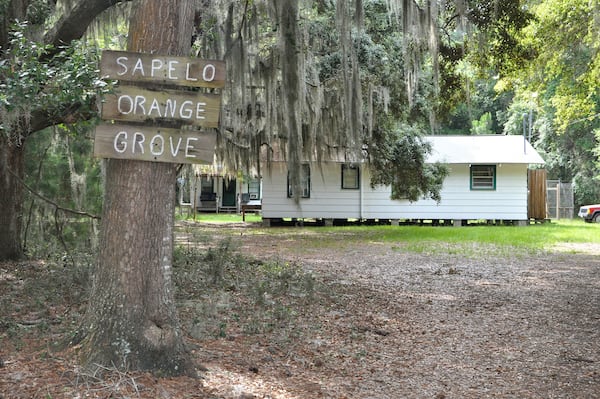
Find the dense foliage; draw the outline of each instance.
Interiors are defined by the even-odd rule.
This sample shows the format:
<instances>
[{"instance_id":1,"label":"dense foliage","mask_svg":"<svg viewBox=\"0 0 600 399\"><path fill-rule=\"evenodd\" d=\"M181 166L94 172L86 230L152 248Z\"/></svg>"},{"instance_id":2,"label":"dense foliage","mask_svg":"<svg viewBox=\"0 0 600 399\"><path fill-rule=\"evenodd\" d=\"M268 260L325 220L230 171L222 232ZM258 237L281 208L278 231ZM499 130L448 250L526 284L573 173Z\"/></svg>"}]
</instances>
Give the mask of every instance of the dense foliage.
<instances>
[{"instance_id":1,"label":"dense foliage","mask_svg":"<svg viewBox=\"0 0 600 399\"><path fill-rule=\"evenodd\" d=\"M98 55L95 47L83 46L81 42L75 42L60 49L34 41L27 32L32 28L27 24L19 23L10 34L10 47L0 65L0 134L4 135L10 146L25 148L26 188L24 215L23 248L28 255L33 256L45 253L66 250L65 245L90 244L90 240L81 240L81 236L92 236L91 231L96 231L96 222L87 215L78 221L74 211L99 214L102 194L100 188L101 180L99 162L90 156L92 147L90 123L85 122L96 113L96 96L103 91L105 84L99 80L97 71ZM41 114L49 120L63 121L58 125L41 129L36 135L35 117Z\"/></svg>"},{"instance_id":2,"label":"dense foliage","mask_svg":"<svg viewBox=\"0 0 600 399\"><path fill-rule=\"evenodd\" d=\"M575 183L575 205L600 201L599 131L600 127L600 92L597 83L600 77L600 41L600 2L583 0L503 1L465 1L465 28L460 38L450 32L442 36L441 51L441 95L438 115L441 133L465 133L526 134L545 159L548 178ZM443 26L461 28L461 18L450 17ZM451 5L449 16L455 12Z\"/></svg>"}]
</instances>

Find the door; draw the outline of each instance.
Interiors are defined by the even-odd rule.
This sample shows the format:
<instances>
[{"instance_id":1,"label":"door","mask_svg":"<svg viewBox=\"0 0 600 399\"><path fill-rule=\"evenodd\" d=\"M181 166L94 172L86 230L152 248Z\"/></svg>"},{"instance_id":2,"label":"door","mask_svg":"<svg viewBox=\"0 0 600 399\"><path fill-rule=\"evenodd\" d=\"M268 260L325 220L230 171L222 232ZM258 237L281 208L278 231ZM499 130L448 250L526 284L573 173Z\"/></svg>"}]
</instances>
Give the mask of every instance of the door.
<instances>
[{"instance_id":1,"label":"door","mask_svg":"<svg viewBox=\"0 0 600 399\"><path fill-rule=\"evenodd\" d=\"M223 179L222 202L222 207L233 207L237 206L236 197L236 179L227 180Z\"/></svg>"}]
</instances>

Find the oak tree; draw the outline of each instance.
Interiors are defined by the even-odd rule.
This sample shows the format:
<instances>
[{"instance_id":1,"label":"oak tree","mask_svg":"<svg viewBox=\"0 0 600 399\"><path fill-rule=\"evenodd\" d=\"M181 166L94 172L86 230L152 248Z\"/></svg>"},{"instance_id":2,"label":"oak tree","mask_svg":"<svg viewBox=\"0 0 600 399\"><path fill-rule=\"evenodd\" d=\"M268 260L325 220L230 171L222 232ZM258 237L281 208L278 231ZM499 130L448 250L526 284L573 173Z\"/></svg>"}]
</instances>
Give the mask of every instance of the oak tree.
<instances>
[{"instance_id":1,"label":"oak tree","mask_svg":"<svg viewBox=\"0 0 600 399\"><path fill-rule=\"evenodd\" d=\"M106 169L106 184L99 253L88 310L82 332L82 362L89 367L114 366L120 369L148 370L165 375L178 375L194 371L187 354L176 312L172 279L173 238L175 201L176 164L110 159ZM130 23L128 42L128 51L165 55L186 56L190 53L194 16L194 0L140 0L136 5Z\"/></svg>"}]
</instances>

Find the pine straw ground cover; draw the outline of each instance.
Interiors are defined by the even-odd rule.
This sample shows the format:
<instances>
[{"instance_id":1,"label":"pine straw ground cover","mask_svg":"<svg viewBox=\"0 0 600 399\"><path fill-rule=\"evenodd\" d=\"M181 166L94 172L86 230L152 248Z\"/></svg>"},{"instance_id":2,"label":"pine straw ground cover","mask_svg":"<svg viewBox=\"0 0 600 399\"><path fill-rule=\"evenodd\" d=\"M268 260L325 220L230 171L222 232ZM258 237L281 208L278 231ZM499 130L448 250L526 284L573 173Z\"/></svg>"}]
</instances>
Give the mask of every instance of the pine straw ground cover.
<instances>
[{"instance_id":1,"label":"pine straw ground cover","mask_svg":"<svg viewBox=\"0 0 600 399\"><path fill-rule=\"evenodd\" d=\"M160 378L148 374L107 369L93 376L76 367L76 348L59 346L75 331L85 303L86 267L76 270L54 262L0 263L0 398L486 398L600 398L600 249L598 244L547 252L533 252L487 245L428 243L420 252L408 251L404 243L355 238L346 230L290 229L270 230L244 225L218 226L188 222L179 228L176 275L180 317L201 378Z\"/></svg>"}]
</instances>

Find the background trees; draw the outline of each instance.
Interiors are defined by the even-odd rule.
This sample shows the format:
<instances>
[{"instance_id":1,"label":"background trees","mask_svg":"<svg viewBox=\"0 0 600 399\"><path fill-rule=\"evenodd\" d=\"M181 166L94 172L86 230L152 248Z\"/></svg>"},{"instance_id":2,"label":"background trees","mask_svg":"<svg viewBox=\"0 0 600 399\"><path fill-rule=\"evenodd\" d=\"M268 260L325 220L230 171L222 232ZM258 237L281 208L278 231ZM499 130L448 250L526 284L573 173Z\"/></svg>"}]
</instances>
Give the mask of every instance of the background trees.
<instances>
[{"instance_id":1,"label":"background trees","mask_svg":"<svg viewBox=\"0 0 600 399\"><path fill-rule=\"evenodd\" d=\"M575 182L576 204L600 201L599 169L600 91L598 84L600 77L600 2L579 0L573 1L548 0L531 3L531 12L536 16L520 34L520 41L531 49L532 60L509 76L505 84L515 87L517 102L535 114L534 130L539 147L545 154L549 174L552 178Z\"/></svg>"},{"instance_id":2,"label":"background trees","mask_svg":"<svg viewBox=\"0 0 600 399\"><path fill-rule=\"evenodd\" d=\"M382 155L374 149L382 142L398 147L410 141L395 139L407 133L397 129L396 123L405 122L413 126L409 134L421 134L430 130L430 121L434 119L436 61L427 51L436 52L436 27L439 14L436 2L429 2L420 8L414 1L344 1L298 2L297 16L284 22L281 2L263 1L231 3L225 8L221 1L208 8L199 26L202 33L199 54L204 58L223 58L227 60L229 83L224 93L224 113L219 133L222 141L221 157L233 170L257 163L262 153L284 152L291 171L297 171L300 160L308 158L318 160L326 159L330 151L344 151L349 162ZM437 189L427 184L415 186L407 180L403 183L419 197ZM437 175L438 170L413 162L416 175ZM378 183L397 184L398 179L387 179L382 175ZM298 89L290 90L292 80ZM297 106L284 106L289 100ZM397 154L410 154L400 148Z\"/></svg>"},{"instance_id":3,"label":"background trees","mask_svg":"<svg viewBox=\"0 0 600 399\"><path fill-rule=\"evenodd\" d=\"M88 119L95 113L95 66L93 50L73 44L73 40L81 38L90 23L102 12L122 0L61 1L39 0L8 0L0 3L0 83L2 90L0 97L0 259L17 259L23 255L22 239L24 186L25 172L25 145L30 136L50 126L61 124L71 124L79 120Z\"/></svg>"},{"instance_id":4,"label":"background trees","mask_svg":"<svg viewBox=\"0 0 600 399\"><path fill-rule=\"evenodd\" d=\"M554 0L532 1L490 1L455 2L449 5L446 23L442 23L441 48L441 93L437 116L440 123L440 132L464 132L482 127L483 117L491 119L491 133L523 134L524 126L533 143L544 156L549 179L558 179L575 183L575 204L598 202L600 198L598 180L600 176L598 131L600 127L598 78L600 77L599 44L599 1L574 1ZM464 7L464 13L455 13L459 7Z\"/></svg>"}]
</instances>

